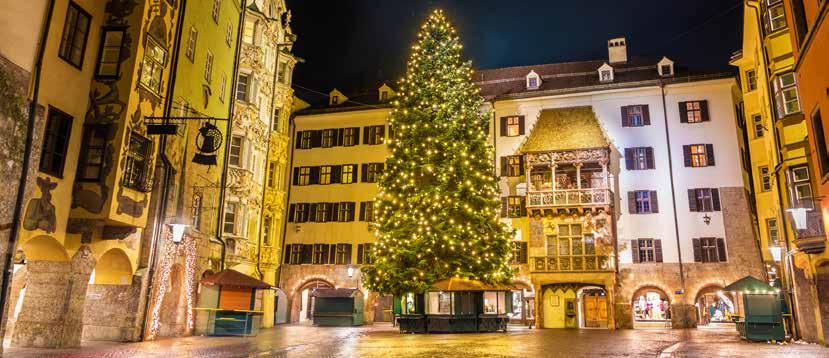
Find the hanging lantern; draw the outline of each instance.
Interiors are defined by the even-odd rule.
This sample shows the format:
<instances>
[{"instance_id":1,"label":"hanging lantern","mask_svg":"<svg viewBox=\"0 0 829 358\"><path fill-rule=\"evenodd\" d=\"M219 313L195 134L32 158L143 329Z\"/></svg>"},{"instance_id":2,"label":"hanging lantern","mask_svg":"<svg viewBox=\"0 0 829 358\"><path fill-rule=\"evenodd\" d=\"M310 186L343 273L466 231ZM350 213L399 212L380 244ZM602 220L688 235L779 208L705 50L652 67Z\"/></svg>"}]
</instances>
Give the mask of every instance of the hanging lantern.
<instances>
[{"instance_id":1,"label":"hanging lantern","mask_svg":"<svg viewBox=\"0 0 829 358\"><path fill-rule=\"evenodd\" d=\"M207 165L217 165L217 155L215 154L221 146L223 140L221 131L216 126L209 122L205 122L198 132L198 135L196 141L196 145L198 152L194 155L193 162L198 164Z\"/></svg>"}]
</instances>

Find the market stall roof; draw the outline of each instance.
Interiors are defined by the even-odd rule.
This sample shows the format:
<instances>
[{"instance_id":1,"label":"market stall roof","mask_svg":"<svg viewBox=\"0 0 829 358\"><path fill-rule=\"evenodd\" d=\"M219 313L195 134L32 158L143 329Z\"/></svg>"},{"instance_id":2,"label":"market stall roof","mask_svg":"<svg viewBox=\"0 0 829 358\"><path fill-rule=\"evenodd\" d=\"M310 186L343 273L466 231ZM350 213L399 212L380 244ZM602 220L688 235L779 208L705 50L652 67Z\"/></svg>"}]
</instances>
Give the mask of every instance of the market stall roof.
<instances>
[{"instance_id":1,"label":"market stall roof","mask_svg":"<svg viewBox=\"0 0 829 358\"><path fill-rule=\"evenodd\" d=\"M432 284L431 291L507 291L517 289L513 284L500 284L492 285L480 281L463 278L451 278L435 282Z\"/></svg>"},{"instance_id":2,"label":"market stall roof","mask_svg":"<svg viewBox=\"0 0 829 358\"><path fill-rule=\"evenodd\" d=\"M227 269L205 278L200 281L203 285L213 286L228 287L252 289L269 289L274 287L266 282L265 282L231 269Z\"/></svg>"},{"instance_id":3,"label":"market stall roof","mask_svg":"<svg viewBox=\"0 0 829 358\"><path fill-rule=\"evenodd\" d=\"M765 282L755 278L752 276L747 276L733 283L726 286L723 291L741 292L750 293L770 293L777 292L777 289L771 286Z\"/></svg>"},{"instance_id":4,"label":"market stall roof","mask_svg":"<svg viewBox=\"0 0 829 358\"><path fill-rule=\"evenodd\" d=\"M313 290L312 295L313 297L330 298L344 298L353 297L360 293L359 289L343 288L318 288Z\"/></svg>"}]
</instances>

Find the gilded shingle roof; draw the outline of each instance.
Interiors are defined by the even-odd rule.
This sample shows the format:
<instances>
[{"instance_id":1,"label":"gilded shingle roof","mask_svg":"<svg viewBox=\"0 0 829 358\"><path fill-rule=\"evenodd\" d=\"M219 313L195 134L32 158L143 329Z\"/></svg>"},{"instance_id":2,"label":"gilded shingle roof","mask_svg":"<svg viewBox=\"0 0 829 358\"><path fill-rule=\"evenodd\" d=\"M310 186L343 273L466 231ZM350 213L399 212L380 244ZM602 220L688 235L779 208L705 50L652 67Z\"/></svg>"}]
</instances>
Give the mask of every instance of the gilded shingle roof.
<instances>
[{"instance_id":1,"label":"gilded shingle roof","mask_svg":"<svg viewBox=\"0 0 829 358\"><path fill-rule=\"evenodd\" d=\"M530 152L561 151L568 150L607 147L609 143L603 131L595 114L590 106L574 107L543 110L537 122L521 147L521 151L525 153Z\"/></svg>"}]
</instances>

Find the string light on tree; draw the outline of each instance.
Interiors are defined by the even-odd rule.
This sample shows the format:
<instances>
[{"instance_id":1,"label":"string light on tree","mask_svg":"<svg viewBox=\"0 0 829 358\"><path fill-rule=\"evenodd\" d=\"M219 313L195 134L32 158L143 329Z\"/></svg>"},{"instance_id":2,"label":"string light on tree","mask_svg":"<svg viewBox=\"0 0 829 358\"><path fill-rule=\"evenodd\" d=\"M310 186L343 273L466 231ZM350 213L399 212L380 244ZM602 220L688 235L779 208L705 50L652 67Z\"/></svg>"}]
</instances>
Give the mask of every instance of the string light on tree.
<instances>
[{"instance_id":1,"label":"string light on tree","mask_svg":"<svg viewBox=\"0 0 829 358\"><path fill-rule=\"evenodd\" d=\"M483 103L477 87L472 83L473 70L470 63L462 61L460 52L462 46L456 32L441 10L435 10L424 23L412 50L406 76L398 82L400 96L396 97L389 122L394 129L394 136L388 145L391 152L386 161L386 170L379 183L379 192L375 201L377 245L373 248L376 263L362 267L364 285L374 291L398 295L410 292L424 292L437 280L455 277L476 279L491 283L508 282L513 274L509 266L511 233L498 220L499 194L492 160L492 149L486 141L489 125L489 115L479 111Z\"/></svg>"}]
</instances>

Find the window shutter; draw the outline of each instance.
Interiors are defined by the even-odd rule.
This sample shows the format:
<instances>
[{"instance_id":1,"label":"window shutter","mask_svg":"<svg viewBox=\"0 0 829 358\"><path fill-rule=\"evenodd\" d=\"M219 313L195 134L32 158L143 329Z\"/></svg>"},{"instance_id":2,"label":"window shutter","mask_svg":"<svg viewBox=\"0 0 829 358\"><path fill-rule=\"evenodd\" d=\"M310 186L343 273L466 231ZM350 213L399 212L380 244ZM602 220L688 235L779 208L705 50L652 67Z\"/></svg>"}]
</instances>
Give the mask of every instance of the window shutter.
<instances>
[{"instance_id":1,"label":"window shutter","mask_svg":"<svg viewBox=\"0 0 829 358\"><path fill-rule=\"evenodd\" d=\"M363 144L369 144L368 140L369 138L369 127L363 127Z\"/></svg>"},{"instance_id":2,"label":"window shutter","mask_svg":"<svg viewBox=\"0 0 829 358\"><path fill-rule=\"evenodd\" d=\"M360 169L358 164L353 164L352 166L351 164L352 170L352 183L356 183L359 182L359 178L358 177L360 173L359 174L359 169Z\"/></svg>"},{"instance_id":3,"label":"window shutter","mask_svg":"<svg viewBox=\"0 0 829 358\"><path fill-rule=\"evenodd\" d=\"M359 144L360 142L360 128L358 127L353 127L354 137L355 135L354 143L353 145Z\"/></svg>"},{"instance_id":4,"label":"window shutter","mask_svg":"<svg viewBox=\"0 0 829 358\"><path fill-rule=\"evenodd\" d=\"M312 148L321 147L322 143L322 131L320 130L314 130L313 132L312 130L311 142L312 142L311 146Z\"/></svg>"},{"instance_id":5,"label":"window shutter","mask_svg":"<svg viewBox=\"0 0 829 358\"><path fill-rule=\"evenodd\" d=\"M315 166L310 168L310 179L309 183L313 185L314 184L319 184L320 168L319 166Z\"/></svg>"},{"instance_id":6,"label":"window shutter","mask_svg":"<svg viewBox=\"0 0 829 358\"><path fill-rule=\"evenodd\" d=\"M520 248L519 263L523 264L527 264L528 262L528 243L526 242L520 242Z\"/></svg>"},{"instance_id":7,"label":"window shutter","mask_svg":"<svg viewBox=\"0 0 829 358\"><path fill-rule=\"evenodd\" d=\"M705 122L706 121L710 121L709 111L708 107L708 103L707 100L702 100L704 101L700 101L701 117L701 121Z\"/></svg>"},{"instance_id":8,"label":"window shutter","mask_svg":"<svg viewBox=\"0 0 829 358\"><path fill-rule=\"evenodd\" d=\"M721 206L720 201L719 190L716 188L712 188L711 191L712 202L713 210L716 211L721 211Z\"/></svg>"},{"instance_id":9,"label":"window shutter","mask_svg":"<svg viewBox=\"0 0 829 358\"><path fill-rule=\"evenodd\" d=\"M359 264L363 264L363 259L364 245L362 244L358 244L357 247L357 259L356 263Z\"/></svg>"},{"instance_id":10,"label":"window shutter","mask_svg":"<svg viewBox=\"0 0 829 358\"><path fill-rule=\"evenodd\" d=\"M346 248L345 255L346 255L345 264L351 264L352 248L352 244L346 244Z\"/></svg>"},{"instance_id":11,"label":"window shutter","mask_svg":"<svg viewBox=\"0 0 829 358\"><path fill-rule=\"evenodd\" d=\"M296 206L296 204L290 204L289 206L288 219L287 217L288 222L294 222L294 217Z\"/></svg>"},{"instance_id":12,"label":"window shutter","mask_svg":"<svg viewBox=\"0 0 829 358\"><path fill-rule=\"evenodd\" d=\"M341 181L342 165L334 165L336 166L332 166L331 175L331 183L340 183Z\"/></svg>"},{"instance_id":13,"label":"window shutter","mask_svg":"<svg viewBox=\"0 0 829 358\"><path fill-rule=\"evenodd\" d=\"M649 110L649 106L647 105L642 105L642 107L643 121L644 125L651 125Z\"/></svg>"},{"instance_id":14,"label":"window shutter","mask_svg":"<svg viewBox=\"0 0 829 358\"><path fill-rule=\"evenodd\" d=\"M522 217L526 217L527 215L526 200L526 196L522 196L521 198L520 196L520 206L521 204L520 212Z\"/></svg>"},{"instance_id":15,"label":"window shutter","mask_svg":"<svg viewBox=\"0 0 829 358\"><path fill-rule=\"evenodd\" d=\"M633 148L626 148L625 147L624 152L626 167L627 170L633 170L634 167Z\"/></svg>"},{"instance_id":16,"label":"window shutter","mask_svg":"<svg viewBox=\"0 0 829 358\"><path fill-rule=\"evenodd\" d=\"M692 212L696 212L698 211L697 204L697 196L696 189L688 189L688 193L689 209Z\"/></svg>"},{"instance_id":17,"label":"window shutter","mask_svg":"<svg viewBox=\"0 0 829 358\"><path fill-rule=\"evenodd\" d=\"M322 253L321 257L320 264L325 264L329 262L329 259L330 245L324 244L322 246Z\"/></svg>"},{"instance_id":18,"label":"window shutter","mask_svg":"<svg viewBox=\"0 0 829 358\"><path fill-rule=\"evenodd\" d=\"M693 249L694 261L697 262L702 262L702 253L700 239L695 237L692 241L693 245Z\"/></svg>"},{"instance_id":19,"label":"window shutter","mask_svg":"<svg viewBox=\"0 0 829 358\"><path fill-rule=\"evenodd\" d=\"M298 131L297 133L296 131L295 148L297 149L301 148L301 137L303 132L302 131Z\"/></svg>"},{"instance_id":20,"label":"window shutter","mask_svg":"<svg viewBox=\"0 0 829 358\"><path fill-rule=\"evenodd\" d=\"M519 135L524 135L525 133L525 116L521 115L523 116L519 116Z\"/></svg>"},{"instance_id":21,"label":"window shutter","mask_svg":"<svg viewBox=\"0 0 829 358\"><path fill-rule=\"evenodd\" d=\"M501 162L501 177L505 177L508 176L508 157L502 157L500 158Z\"/></svg>"},{"instance_id":22,"label":"window shutter","mask_svg":"<svg viewBox=\"0 0 829 358\"><path fill-rule=\"evenodd\" d=\"M391 125L389 125L388 128L388 137L389 139L393 139L394 137L395 131L393 126Z\"/></svg>"},{"instance_id":23,"label":"window shutter","mask_svg":"<svg viewBox=\"0 0 829 358\"><path fill-rule=\"evenodd\" d=\"M386 126L384 125L380 126L378 126L378 128L380 140L377 144L385 143L385 130Z\"/></svg>"},{"instance_id":24,"label":"window shutter","mask_svg":"<svg viewBox=\"0 0 829 358\"><path fill-rule=\"evenodd\" d=\"M352 202L351 201L348 205L349 209L350 209L348 213L349 213L348 221L354 221L355 215L355 211L356 203Z\"/></svg>"},{"instance_id":25,"label":"window shutter","mask_svg":"<svg viewBox=\"0 0 829 358\"><path fill-rule=\"evenodd\" d=\"M309 204L305 203L307 204L301 204L303 207L304 208L301 220L301 222L308 222L309 220Z\"/></svg>"},{"instance_id":26,"label":"window shutter","mask_svg":"<svg viewBox=\"0 0 829 358\"><path fill-rule=\"evenodd\" d=\"M318 207L317 203L311 203L309 206L309 212L310 222L318 222L316 221L317 217L317 207Z\"/></svg>"},{"instance_id":27,"label":"window shutter","mask_svg":"<svg viewBox=\"0 0 829 358\"><path fill-rule=\"evenodd\" d=\"M659 239L655 239L653 240L654 246L654 250L655 262L663 262L663 254L661 240Z\"/></svg>"},{"instance_id":28,"label":"window shutter","mask_svg":"<svg viewBox=\"0 0 829 358\"><path fill-rule=\"evenodd\" d=\"M679 102L679 106L680 120L681 123L688 123L688 118L686 102Z\"/></svg>"},{"instance_id":29,"label":"window shutter","mask_svg":"<svg viewBox=\"0 0 829 358\"><path fill-rule=\"evenodd\" d=\"M329 221L332 222L337 222L338 204L336 203L331 203L328 207L328 213Z\"/></svg>"},{"instance_id":30,"label":"window shutter","mask_svg":"<svg viewBox=\"0 0 829 358\"><path fill-rule=\"evenodd\" d=\"M302 245L302 259L301 263L304 264L310 264L312 263L313 255L313 245L308 244L310 245Z\"/></svg>"},{"instance_id":31,"label":"window shutter","mask_svg":"<svg viewBox=\"0 0 829 358\"><path fill-rule=\"evenodd\" d=\"M286 244L285 247L283 254L283 263L286 264L290 264L290 257L292 244Z\"/></svg>"},{"instance_id":32,"label":"window shutter","mask_svg":"<svg viewBox=\"0 0 829 358\"><path fill-rule=\"evenodd\" d=\"M519 176L523 176L525 173L524 160L524 156L522 155L523 156L519 156Z\"/></svg>"},{"instance_id":33,"label":"window shutter","mask_svg":"<svg viewBox=\"0 0 829 358\"><path fill-rule=\"evenodd\" d=\"M633 263L638 263L642 261L640 261L639 250L639 239L635 239L630 241L631 244L632 256Z\"/></svg>"},{"instance_id":34,"label":"window shutter","mask_svg":"<svg viewBox=\"0 0 829 358\"><path fill-rule=\"evenodd\" d=\"M328 263L331 264L336 264L336 256L337 244L331 244L329 247L329 257Z\"/></svg>"},{"instance_id":35,"label":"window shutter","mask_svg":"<svg viewBox=\"0 0 829 358\"><path fill-rule=\"evenodd\" d=\"M713 144L705 144L706 149L707 161L707 165L710 166L714 166L715 164L715 158L714 153Z\"/></svg>"},{"instance_id":36,"label":"window shutter","mask_svg":"<svg viewBox=\"0 0 829 358\"><path fill-rule=\"evenodd\" d=\"M692 166L691 153L691 146L689 145L683 145L684 166L686 167L690 167Z\"/></svg>"},{"instance_id":37,"label":"window shutter","mask_svg":"<svg viewBox=\"0 0 829 358\"><path fill-rule=\"evenodd\" d=\"M292 182L294 186L298 185L299 181L299 168L297 167L296 166L293 170L293 178Z\"/></svg>"},{"instance_id":38,"label":"window shutter","mask_svg":"<svg viewBox=\"0 0 829 358\"><path fill-rule=\"evenodd\" d=\"M367 182L367 176L368 164L362 164L361 169L361 182Z\"/></svg>"},{"instance_id":39,"label":"window shutter","mask_svg":"<svg viewBox=\"0 0 829 358\"><path fill-rule=\"evenodd\" d=\"M507 217L508 209L508 197L501 197L501 216L502 218L506 218Z\"/></svg>"},{"instance_id":40,"label":"window shutter","mask_svg":"<svg viewBox=\"0 0 829 358\"><path fill-rule=\"evenodd\" d=\"M361 202L360 204L360 208L359 221L365 221L365 208L366 202ZM359 258L359 254L358 252L358 256Z\"/></svg>"},{"instance_id":41,"label":"window shutter","mask_svg":"<svg viewBox=\"0 0 829 358\"><path fill-rule=\"evenodd\" d=\"M650 191L649 195L650 201L650 205L651 213L658 213L659 211L657 192L658 191Z\"/></svg>"},{"instance_id":42,"label":"window shutter","mask_svg":"<svg viewBox=\"0 0 829 358\"><path fill-rule=\"evenodd\" d=\"M651 147L647 147L646 150L646 156L647 168L650 169L655 169L655 164L653 148Z\"/></svg>"},{"instance_id":43,"label":"window shutter","mask_svg":"<svg viewBox=\"0 0 829 358\"><path fill-rule=\"evenodd\" d=\"M629 117L628 116L628 111L629 107L627 106L622 106L621 109L622 127L629 127L631 126Z\"/></svg>"},{"instance_id":44,"label":"window shutter","mask_svg":"<svg viewBox=\"0 0 829 358\"><path fill-rule=\"evenodd\" d=\"M500 136L505 137L503 136L507 136L507 117L500 117Z\"/></svg>"},{"instance_id":45,"label":"window shutter","mask_svg":"<svg viewBox=\"0 0 829 358\"><path fill-rule=\"evenodd\" d=\"M628 194L628 201L629 213L632 214L636 214L636 203L635 192L633 191L629 191Z\"/></svg>"},{"instance_id":46,"label":"window shutter","mask_svg":"<svg viewBox=\"0 0 829 358\"><path fill-rule=\"evenodd\" d=\"M727 260L726 252L725 248L724 239L722 238L717 238L716 241L717 245L718 259L719 262L726 262Z\"/></svg>"}]
</instances>

